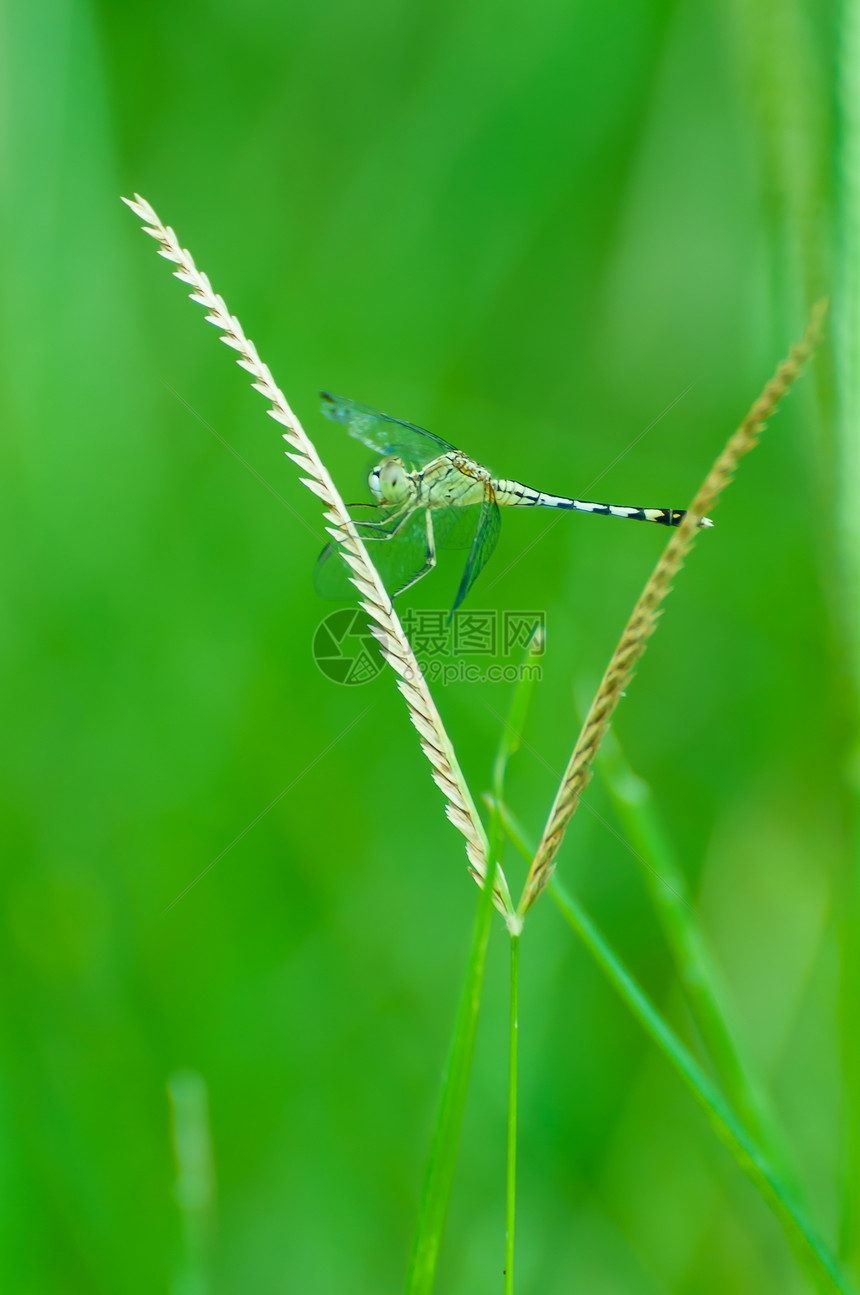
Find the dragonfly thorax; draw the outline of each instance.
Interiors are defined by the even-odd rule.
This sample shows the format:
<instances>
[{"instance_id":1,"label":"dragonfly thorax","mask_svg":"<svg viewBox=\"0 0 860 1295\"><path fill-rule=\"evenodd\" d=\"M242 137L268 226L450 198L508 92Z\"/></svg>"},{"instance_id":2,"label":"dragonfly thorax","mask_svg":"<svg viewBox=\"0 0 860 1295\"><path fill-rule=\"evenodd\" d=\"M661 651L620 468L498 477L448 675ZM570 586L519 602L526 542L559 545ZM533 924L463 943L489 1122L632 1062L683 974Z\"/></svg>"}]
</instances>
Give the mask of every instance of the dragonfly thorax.
<instances>
[{"instance_id":1,"label":"dragonfly thorax","mask_svg":"<svg viewBox=\"0 0 860 1295\"><path fill-rule=\"evenodd\" d=\"M369 488L377 502L393 505L397 505L407 501L414 489L411 477L402 461L397 458L387 458L373 468L369 476Z\"/></svg>"}]
</instances>

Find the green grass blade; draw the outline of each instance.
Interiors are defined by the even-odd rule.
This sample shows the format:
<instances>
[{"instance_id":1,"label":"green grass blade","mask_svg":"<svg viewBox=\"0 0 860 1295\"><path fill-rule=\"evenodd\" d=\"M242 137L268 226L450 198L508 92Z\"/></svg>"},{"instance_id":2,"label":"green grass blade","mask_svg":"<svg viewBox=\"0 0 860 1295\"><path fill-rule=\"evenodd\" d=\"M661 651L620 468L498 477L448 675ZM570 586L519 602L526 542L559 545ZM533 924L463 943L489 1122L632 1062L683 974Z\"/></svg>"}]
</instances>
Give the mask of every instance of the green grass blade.
<instances>
[{"instance_id":1,"label":"green grass blade","mask_svg":"<svg viewBox=\"0 0 860 1295\"><path fill-rule=\"evenodd\" d=\"M203 1077L195 1071L181 1071L170 1076L167 1085L172 1117L172 1138L176 1169L175 1195L181 1215L183 1246L182 1264L171 1285L171 1295L207 1295L211 1288L207 1273L209 1252L213 1238L215 1189L207 1090Z\"/></svg>"},{"instance_id":2,"label":"green grass blade","mask_svg":"<svg viewBox=\"0 0 860 1295\"><path fill-rule=\"evenodd\" d=\"M831 1295L835 1292L851 1295L853 1289L794 1198L789 1186L773 1167L755 1140L744 1127L728 1103L649 1000L577 901L553 878L549 890L567 922L577 934L611 983L675 1069L705 1114L714 1130L778 1218L799 1261L818 1289ZM499 805L501 821L512 841L525 858L533 858L532 846L522 828L506 806Z\"/></svg>"},{"instance_id":3,"label":"green grass blade","mask_svg":"<svg viewBox=\"0 0 860 1295\"><path fill-rule=\"evenodd\" d=\"M476 1038L488 943L493 911L493 887L495 871L491 863L487 879L479 895L469 955L425 1173L405 1287L406 1295L430 1295L434 1286L437 1262L451 1194Z\"/></svg>"},{"instance_id":4,"label":"green grass blade","mask_svg":"<svg viewBox=\"0 0 860 1295\"><path fill-rule=\"evenodd\" d=\"M609 732L596 761L628 839L643 865L642 875L670 949L687 1002L730 1102L753 1137L763 1146L783 1177L790 1181L796 1195L799 1189L775 1116L762 1085L729 1024L720 1001L725 999L718 972L703 937L696 914L688 903L686 880L654 803L650 786L632 771L614 734Z\"/></svg>"},{"instance_id":5,"label":"green grass blade","mask_svg":"<svg viewBox=\"0 0 860 1295\"><path fill-rule=\"evenodd\" d=\"M832 1256L795 1200L788 1185L780 1176L722 1096L634 980L585 912L555 878L550 886L553 897L564 917L579 936L632 1011L672 1064L707 1117L713 1129L769 1205L780 1222L793 1249L821 1292L847 1292L851 1289Z\"/></svg>"}]
</instances>

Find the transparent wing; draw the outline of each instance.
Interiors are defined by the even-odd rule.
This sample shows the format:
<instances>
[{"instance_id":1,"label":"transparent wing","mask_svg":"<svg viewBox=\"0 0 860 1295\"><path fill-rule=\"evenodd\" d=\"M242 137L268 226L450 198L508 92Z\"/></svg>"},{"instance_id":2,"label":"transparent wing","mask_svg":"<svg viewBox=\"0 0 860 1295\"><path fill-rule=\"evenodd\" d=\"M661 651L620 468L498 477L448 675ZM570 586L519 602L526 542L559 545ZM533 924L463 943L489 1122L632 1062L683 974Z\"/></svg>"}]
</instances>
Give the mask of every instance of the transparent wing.
<instances>
[{"instance_id":1,"label":"transparent wing","mask_svg":"<svg viewBox=\"0 0 860 1295\"><path fill-rule=\"evenodd\" d=\"M348 581L349 568L340 555L340 550L336 544L330 543L322 550L316 565L314 582L317 593L326 599L337 600L353 599L356 595L355 587ZM396 524L390 519L396 510L390 506L370 504L352 504L349 509L359 535L363 538L387 536Z\"/></svg>"},{"instance_id":2,"label":"transparent wing","mask_svg":"<svg viewBox=\"0 0 860 1295\"><path fill-rule=\"evenodd\" d=\"M437 549L452 550L470 549L479 524L484 503L465 506L451 506L443 508L434 508L432 514L435 539Z\"/></svg>"},{"instance_id":3,"label":"transparent wing","mask_svg":"<svg viewBox=\"0 0 860 1295\"><path fill-rule=\"evenodd\" d=\"M488 481L480 510L479 517L463 576L452 609L452 613L461 605L496 546L501 527L500 513L491 484Z\"/></svg>"},{"instance_id":4,"label":"transparent wing","mask_svg":"<svg viewBox=\"0 0 860 1295\"><path fill-rule=\"evenodd\" d=\"M357 522L359 533L365 542L371 560L381 576L389 595L393 597L423 575L431 566L426 524L426 510L418 507L402 519L386 520L379 524ZM317 563L315 574L315 588L322 597L336 600L355 599L358 593L349 580L350 569L336 546L330 543L323 551Z\"/></svg>"},{"instance_id":5,"label":"transparent wing","mask_svg":"<svg viewBox=\"0 0 860 1295\"><path fill-rule=\"evenodd\" d=\"M383 455L397 455L411 468L420 467L440 455L456 449L450 443L419 427L396 419L359 403L321 391L322 412L325 416L343 425L351 436Z\"/></svg>"}]
</instances>

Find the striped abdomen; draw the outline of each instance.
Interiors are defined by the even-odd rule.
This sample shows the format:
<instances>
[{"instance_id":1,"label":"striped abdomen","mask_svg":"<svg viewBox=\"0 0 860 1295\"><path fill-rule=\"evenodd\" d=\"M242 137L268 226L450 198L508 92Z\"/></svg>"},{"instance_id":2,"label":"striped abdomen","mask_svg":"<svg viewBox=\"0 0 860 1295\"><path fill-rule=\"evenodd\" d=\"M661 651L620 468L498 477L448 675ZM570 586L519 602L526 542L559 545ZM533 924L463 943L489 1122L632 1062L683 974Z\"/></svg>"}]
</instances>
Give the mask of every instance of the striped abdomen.
<instances>
[{"instance_id":1,"label":"striped abdomen","mask_svg":"<svg viewBox=\"0 0 860 1295\"><path fill-rule=\"evenodd\" d=\"M518 482L498 479L493 484L498 504L504 506L533 506L558 508L644 521L670 526L678 526L685 515L685 510L658 508L627 507L579 500L547 494L533 489ZM711 520L704 517L698 525L704 527L713 525Z\"/></svg>"}]
</instances>

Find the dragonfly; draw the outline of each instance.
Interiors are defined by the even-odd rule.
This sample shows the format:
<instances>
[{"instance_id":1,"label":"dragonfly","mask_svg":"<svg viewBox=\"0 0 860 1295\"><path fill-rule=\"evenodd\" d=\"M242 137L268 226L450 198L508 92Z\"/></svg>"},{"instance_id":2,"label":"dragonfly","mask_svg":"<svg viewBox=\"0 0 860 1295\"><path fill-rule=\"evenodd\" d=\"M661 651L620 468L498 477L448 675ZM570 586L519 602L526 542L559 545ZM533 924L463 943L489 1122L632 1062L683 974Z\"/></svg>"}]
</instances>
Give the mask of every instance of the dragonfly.
<instances>
[{"instance_id":1,"label":"dragonfly","mask_svg":"<svg viewBox=\"0 0 860 1295\"><path fill-rule=\"evenodd\" d=\"M383 457L369 472L368 482L373 503L349 506L355 513L364 510L367 515L353 517L356 529L392 598L414 585L435 567L439 549L467 550L466 562L451 614L462 604L496 546L501 527L500 507L546 507L636 520L677 527L685 515L685 510L619 506L547 494L516 481L496 478L488 469L434 433L351 400L320 391L323 415L343 426L350 435ZM333 543L320 553L314 582L321 596L337 600L354 597L349 568ZM711 519L701 518L699 527L713 526Z\"/></svg>"}]
</instances>

